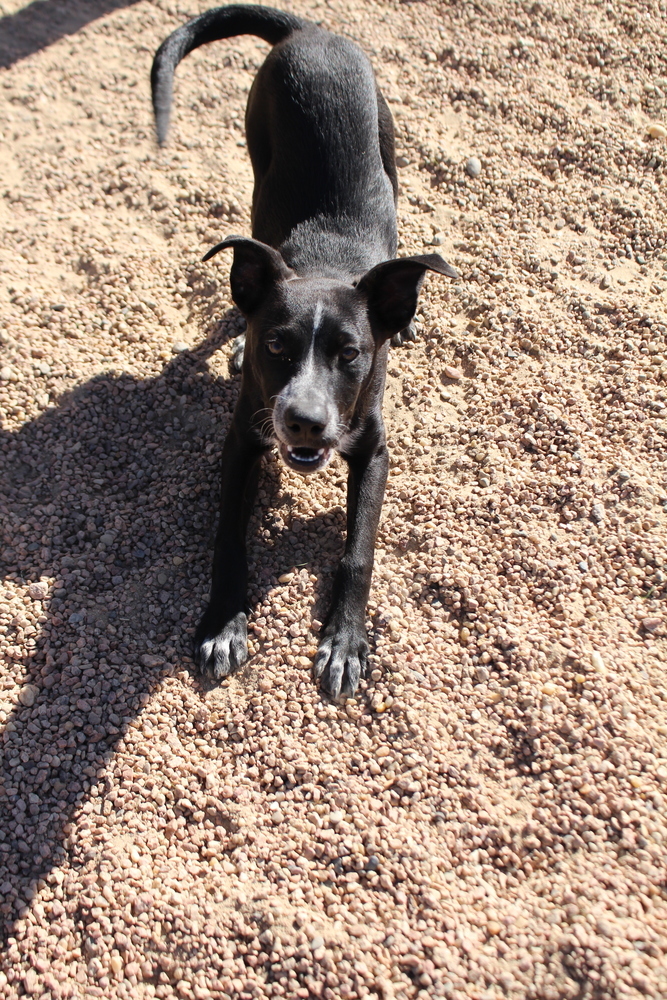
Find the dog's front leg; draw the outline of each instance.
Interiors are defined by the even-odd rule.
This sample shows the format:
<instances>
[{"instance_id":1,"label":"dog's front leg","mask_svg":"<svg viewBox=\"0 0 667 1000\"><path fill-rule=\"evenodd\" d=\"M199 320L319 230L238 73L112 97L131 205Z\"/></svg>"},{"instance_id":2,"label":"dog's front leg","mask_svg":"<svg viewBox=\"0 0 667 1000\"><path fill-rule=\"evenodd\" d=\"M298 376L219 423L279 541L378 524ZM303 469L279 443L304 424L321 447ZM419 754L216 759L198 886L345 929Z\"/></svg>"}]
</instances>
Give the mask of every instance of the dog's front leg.
<instances>
[{"instance_id":1,"label":"dog's front leg","mask_svg":"<svg viewBox=\"0 0 667 1000\"><path fill-rule=\"evenodd\" d=\"M331 606L321 634L321 639L314 665L315 675L321 678L322 688L334 698L341 694L353 694L365 669L368 651L365 614L370 588L374 557L375 542L388 471L388 453L383 441L371 452L349 457L347 535L345 552L334 581Z\"/></svg>"},{"instance_id":2,"label":"dog's front leg","mask_svg":"<svg viewBox=\"0 0 667 1000\"><path fill-rule=\"evenodd\" d=\"M246 531L256 492L259 470L259 460L264 450L251 430L249 421L235 414L222 454L220 512L214 552L211 593L209 603L195 635L195 659L202 673L207 673L220 680L247 660L247 627L246 604L247 578Z\"/></svg>"}]
</instances>

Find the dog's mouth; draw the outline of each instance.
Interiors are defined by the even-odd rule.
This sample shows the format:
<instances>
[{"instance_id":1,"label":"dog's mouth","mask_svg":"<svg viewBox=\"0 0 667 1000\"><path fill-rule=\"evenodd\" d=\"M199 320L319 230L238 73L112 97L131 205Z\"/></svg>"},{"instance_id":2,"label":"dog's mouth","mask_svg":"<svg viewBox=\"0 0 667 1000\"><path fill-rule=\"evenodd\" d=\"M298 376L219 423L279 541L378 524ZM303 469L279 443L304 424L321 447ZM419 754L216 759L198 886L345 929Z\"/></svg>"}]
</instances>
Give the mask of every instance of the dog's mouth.
<instances>
[{"instance_id":1,"label":"dog's mouth","mask_svg":"<svg viewBox=\"0 0 667 1000\"><path fill-rule=\"evenodd\" d=\"M325 467L331 459L334 450L330 447L325 447L317 449L305 447L288 446L280 441L279 446L281 457L287 466L301 473L307 473L317 471Z\"/></svg>"}]
</instances>

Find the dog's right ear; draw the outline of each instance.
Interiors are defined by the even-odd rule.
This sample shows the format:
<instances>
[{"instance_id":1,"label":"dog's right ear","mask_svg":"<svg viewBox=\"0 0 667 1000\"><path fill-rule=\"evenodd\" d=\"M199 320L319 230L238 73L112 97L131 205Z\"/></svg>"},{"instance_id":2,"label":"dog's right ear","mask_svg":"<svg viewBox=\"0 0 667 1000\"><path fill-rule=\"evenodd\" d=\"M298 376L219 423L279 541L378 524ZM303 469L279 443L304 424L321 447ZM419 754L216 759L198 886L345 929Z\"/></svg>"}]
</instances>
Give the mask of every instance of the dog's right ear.
<instances>
[{"instance_id":1,"label":"dog's right ear","mask_svg":"<svg viewBox=\"0 0 667 1000\"><path fill-rule=\"evenodd\" d=\"M457 279L459 273L438 254L430 254L386 261L374 267L361 278L356 287L358 292L365 299L374 334L384 340L407 328L416 311L419 292L426 271L432 271Z\"/></svg>"},{"instance_id":2,"label":"dog's right ear","mask_svg":"<svg viewBox=\"0 0 667 1000\"><path fill-rule=\"evenodd\" d=\"M259 241L241 236L231 236L209 250L202 259L206 261L222 250L228 248L234 248L234 259L230 274L230 285L234 302L245 315L249 315L257 309L271 288L279 282L294 276L294 272L287 266L279 252L273 248Z\"/></svg>"}]
</instances>

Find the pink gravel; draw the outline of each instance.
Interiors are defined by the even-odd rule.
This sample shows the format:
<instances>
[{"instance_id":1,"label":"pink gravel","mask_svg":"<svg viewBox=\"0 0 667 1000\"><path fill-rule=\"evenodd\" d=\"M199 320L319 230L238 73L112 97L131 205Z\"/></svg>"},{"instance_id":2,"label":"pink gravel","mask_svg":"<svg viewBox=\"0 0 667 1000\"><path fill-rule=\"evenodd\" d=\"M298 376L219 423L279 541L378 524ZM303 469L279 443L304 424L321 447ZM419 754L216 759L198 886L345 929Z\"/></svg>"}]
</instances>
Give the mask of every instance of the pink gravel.
<instances>
[{"instance_id":1,"label":"pink gravel","mask_svg":"<svg viewBox=\"0 0 667 1000\"><path fill-rule=\"evenodd\" d=\"M322 700L310 676L318 625L344 533L345 470L341 461L307 481L268 461L251 527L251 660L240 674L209 690L193 675L189 643L207 593L220 449L239 384L228 364L241 323L230 303L226 263L200 264L203 250L230 232L248 233L252 179L242 134L244 99L267 46L246 37L200 49L179 67L170 145L156 150L147 83L152 54L166 34L207 3L181 8L144 0L82 24L85 3L29 5L3 0L0 4L0 571L0 930L4 943L0 997L247 999L262 997L402 1000L630 1000L667 996L665 891L667 762L665 587L667 583L667 289L665 17L660 4L494 4L294 2L289 7L363 43L396 118L401 185L400 225L404 254L439 248L464 276L456 285L429 280L421 297L418 342L392 352L385 410L393 456L368 616L373 648L371 671L355 698L334 706Z\"/></svg>"}]
</instances>

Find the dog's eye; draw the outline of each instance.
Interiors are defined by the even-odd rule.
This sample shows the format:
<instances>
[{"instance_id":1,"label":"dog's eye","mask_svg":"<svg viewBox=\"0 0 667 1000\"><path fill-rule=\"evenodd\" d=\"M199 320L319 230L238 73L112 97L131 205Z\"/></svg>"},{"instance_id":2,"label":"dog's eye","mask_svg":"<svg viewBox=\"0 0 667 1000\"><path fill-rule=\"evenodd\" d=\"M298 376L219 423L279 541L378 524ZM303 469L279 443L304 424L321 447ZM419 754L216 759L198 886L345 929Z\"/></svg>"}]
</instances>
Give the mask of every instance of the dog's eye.
<instances>
[{"instance_id":1,"label":"dog's eye","mask_svg":"<svg viewBox=\"0 0 667 1000\"><path fill-rule=\"evenodd\" d=\"M284 349L283 345L281 341L277 339L274 339L266 342L266 347L269 353L273 356L279 356L284 353Z\"/></svg>"},{"instance_id":2,"label":"dog's eye","mask_svg":"<svg viewBox=\"0 0 667 1000\"><path fill-rule=\"evenodd\" d=\"M343 360L347 362L351 362L359 355L359 351L353 347L349 346L341 349L340 355Z\"/></svg>"}]
</instances>

